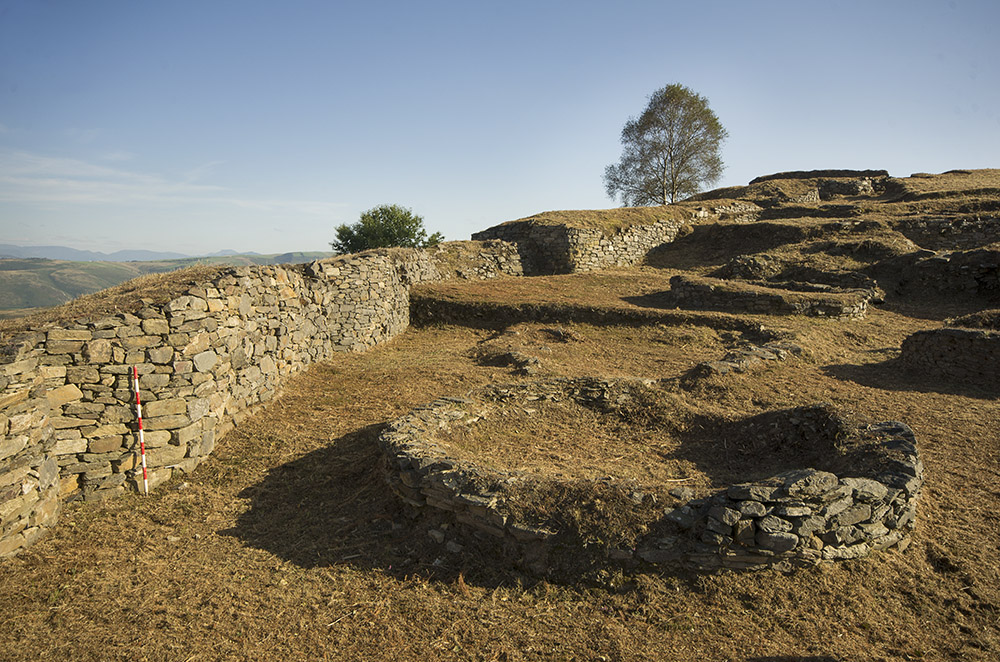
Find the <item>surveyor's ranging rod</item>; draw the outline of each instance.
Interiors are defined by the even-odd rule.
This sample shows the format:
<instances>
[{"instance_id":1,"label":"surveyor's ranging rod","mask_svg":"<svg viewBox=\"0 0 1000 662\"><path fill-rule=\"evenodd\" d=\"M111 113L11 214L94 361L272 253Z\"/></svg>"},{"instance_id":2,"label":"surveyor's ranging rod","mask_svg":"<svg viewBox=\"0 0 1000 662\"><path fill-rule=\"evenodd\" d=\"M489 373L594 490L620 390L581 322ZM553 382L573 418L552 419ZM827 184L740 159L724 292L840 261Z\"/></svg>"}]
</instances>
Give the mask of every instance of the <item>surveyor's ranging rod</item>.
<instances>
[{"instance_id":1,"label":"surveyor's ranging rod","mask_svg":"<svg viewBox=\"0 0 1000 662\"><path fill-rule=\"evenodd\" d=\"M142 413L141 406L139 388L139 380L137 366L133 366L132 370L133 382L133 387L135 395L135 400L138 424L138 430L141 460L143 483L143 493L148 495L148 483L146 459L143 431Z\"/></svg>"}]
</instances>

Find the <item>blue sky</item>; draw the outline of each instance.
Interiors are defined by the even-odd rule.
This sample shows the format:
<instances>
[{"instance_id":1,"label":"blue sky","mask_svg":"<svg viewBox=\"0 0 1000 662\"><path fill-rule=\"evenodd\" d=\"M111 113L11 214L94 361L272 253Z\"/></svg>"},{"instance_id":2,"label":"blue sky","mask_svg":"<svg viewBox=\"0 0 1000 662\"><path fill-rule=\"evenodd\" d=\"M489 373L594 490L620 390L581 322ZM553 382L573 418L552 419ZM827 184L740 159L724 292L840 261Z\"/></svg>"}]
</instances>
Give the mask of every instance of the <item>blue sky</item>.
<instances>
[{"instance_id":1,"label":"blue sky","mask_svg":"<svg viewBox=\"0 0 1000 662\"><path fill-rule=\"evenodd\" d=\"M620 154L619 131L656 89L676 81L705 96L730 134L722 152L727 168L719 186L744 184L756 176L784 170L826 168L884 168L897 176L959 168L1000 167L1000 4L996 0L821 2L737 1L483 2L135 1L0 0L0 243L62 245L108 252L125 248L184 252L326 250L338 223L354 223L362 211L382 203L398 203L423 216L427 228L457 240L496 223L547 210L615 207L604 191L602 173Z\"/></svg>"}]
</instances>

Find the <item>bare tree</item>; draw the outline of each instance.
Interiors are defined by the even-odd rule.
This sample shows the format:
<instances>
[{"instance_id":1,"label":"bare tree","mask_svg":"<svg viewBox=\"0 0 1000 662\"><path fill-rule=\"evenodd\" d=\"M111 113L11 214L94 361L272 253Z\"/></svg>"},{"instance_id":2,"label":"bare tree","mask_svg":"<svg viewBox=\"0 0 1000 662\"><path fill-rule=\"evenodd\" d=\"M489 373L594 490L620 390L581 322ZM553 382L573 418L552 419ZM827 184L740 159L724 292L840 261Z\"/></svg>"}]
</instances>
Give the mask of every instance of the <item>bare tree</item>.
<instances>
[{"instance_id":1,"label":"bare tree","mask_svg":"<svg viewBox=\"0 0 1000 662\"><path fill-rule=\"evenodd\" d=\"M638 118L630 118L623 128L621 138L623 150L619 163L607 166L604 176L607 194L614 199L620 193L624 206L664 205L697 193L703 185L717 182L724 168L720 153L721 145L728 134L704 97L679 84L673 84L656 91L649 99L647 107Z\"/></svg>"}]
</instances>

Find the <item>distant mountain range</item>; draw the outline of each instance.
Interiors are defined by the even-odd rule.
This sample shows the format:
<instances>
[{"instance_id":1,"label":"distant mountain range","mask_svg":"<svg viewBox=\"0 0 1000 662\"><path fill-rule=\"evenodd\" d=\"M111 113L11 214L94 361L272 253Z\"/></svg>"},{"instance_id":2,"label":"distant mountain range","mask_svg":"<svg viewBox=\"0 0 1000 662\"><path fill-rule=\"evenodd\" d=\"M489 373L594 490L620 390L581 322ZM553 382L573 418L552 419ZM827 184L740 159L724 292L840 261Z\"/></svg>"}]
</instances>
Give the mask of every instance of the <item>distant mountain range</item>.
<instances>
[{"instance_id":1,"label":"distant mountain range","mask_svg":"<svg viewBox=\"0 0 1000 662\"><path fill-rule=\"evenodd\" d=\"M42 258L56 260L77 261L88 262L92 261L115 262L169 260L195 257L189 255L173 252L163 252L143 250L122 250L111 253L106 253L82 250L61 246L21 246L6 244L0 244L0 257L17 258ZM223 250L216 253L199 257L234 256L242 254L231 250ZM259 255L256 253L241 253L245 255Z\"/></svg>"}]
</instances>

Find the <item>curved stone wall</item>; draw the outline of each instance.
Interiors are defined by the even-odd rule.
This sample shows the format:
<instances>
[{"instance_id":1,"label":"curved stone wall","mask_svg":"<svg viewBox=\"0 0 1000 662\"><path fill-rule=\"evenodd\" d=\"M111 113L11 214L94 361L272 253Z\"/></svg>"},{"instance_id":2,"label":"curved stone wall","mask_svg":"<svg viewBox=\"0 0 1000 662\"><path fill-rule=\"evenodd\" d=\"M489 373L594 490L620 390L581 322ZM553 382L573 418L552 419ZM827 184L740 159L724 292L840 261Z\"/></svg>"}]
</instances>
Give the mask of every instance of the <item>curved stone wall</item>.
<instances>
[{"instance_id":1,"label":"curved stone wall","mask_svg":"<svg viewBox=\"0 0 1000 662\"><path fill-rule=\"evenodd\" d=\"M1000 330L947 328L918 331L906 338L901 345L901 360L903 364L922 372L957 381L966 381L1000 390Z\"/></svg>"},{"instance_id":2,"label":"curved stone wall","mask_svg":"<svg viewBox=\"0 0 1000 662\"><path fill-rule=\"evenodd\" d=\"M296 266L227 268L168 302L94 319L76 319L60 326L40 325L3 339L0 348L0 556L18 552L56 523L61 499L101 500L139 487L137 428L129 373L133 365L139 369L150 485L154 488L178 472L190 472L213 451L217 439L245 417L256 406L273 398L284 378L308 364L344 351L362 351L401 333L409 324L409 284L456 275L483 278L521 271L514 246L500 242L464 242L460 247L436 250L394 249L367 252Z\"/></svg>"},{"instance_id":3,"label":"curved stone wall","mask_svg":"<svg viewBox=\"0 0 1000 662\"><path fill-rule=\"evenodd\" d=\"M912 431L900 422L881 423L853 431L855 454L840 466L863 467L857 474L804 468L721 489L696 499L688 489L673 490L678 504L655 512L632 548L610 548L592 544L560 525L573 517L531 518L516 500L526 482L545 480L518 471L501 471L455 459L440 432L476 419L478 408L489 402L569 399L608 412L630 400L640 385L586 378L485 388L470 398L440 398L392 422L378 439L386 458L386 480L403 502L422 511L445 515L509 547L533 570L545 574L550 554L577 545L577 552L632 564L665 564L707 569L738 569L785 568L864 556L870 552L907 544L924 472ZM818 436L834 450L846 431L843 424L827 406L810 406L764 415L759 427L792 434ZM601 499L619 499L626 507L650 509L641 487L601 483Z\"/></svg>"}]
</instances>

